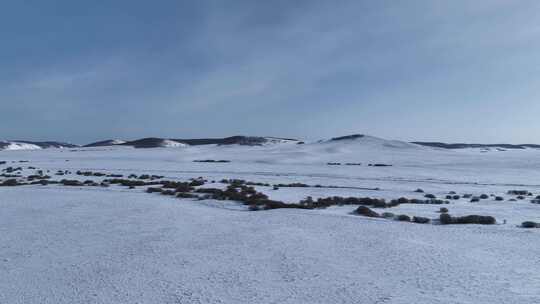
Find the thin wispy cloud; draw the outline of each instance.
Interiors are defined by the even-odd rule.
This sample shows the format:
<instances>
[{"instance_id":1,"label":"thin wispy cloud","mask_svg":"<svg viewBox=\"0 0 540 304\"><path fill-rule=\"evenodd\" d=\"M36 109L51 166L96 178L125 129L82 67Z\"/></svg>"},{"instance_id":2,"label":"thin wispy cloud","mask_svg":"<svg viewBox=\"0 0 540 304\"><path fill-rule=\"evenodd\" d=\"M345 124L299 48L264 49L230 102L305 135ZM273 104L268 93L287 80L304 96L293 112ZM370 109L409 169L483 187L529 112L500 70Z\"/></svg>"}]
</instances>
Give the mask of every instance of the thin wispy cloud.
<instances>
[{"instance_id":1,"label":"thin wispy cloud","mask_svg":"<svg viewBox=\"0 0 540 304\"><path fill-rule=\"evenodd\" d=\"M335 3L324 1L274 1L265 4L248 1L165 1L157 4L135 1L120 1L100 6L59 1L47 5L11 1L0 15L1 34L9 42L0 51L0 104L2 137L34 139L50 138L81 142L113 137L172 136L177 137L230 135L240 133L316 138L363 131L390 138L460 141L504 141L530 142L539 141L540 124L531 122L524 133L523 121L539 113L537 89L540 73L535 64L540 57L540 23L534 14L540 7L536 1L481 1L342 1ZM493 124L497 124L500 132L492 133ZM515 119L508 119L507 112L511 110Z\"/></svg>"}]
</instances>

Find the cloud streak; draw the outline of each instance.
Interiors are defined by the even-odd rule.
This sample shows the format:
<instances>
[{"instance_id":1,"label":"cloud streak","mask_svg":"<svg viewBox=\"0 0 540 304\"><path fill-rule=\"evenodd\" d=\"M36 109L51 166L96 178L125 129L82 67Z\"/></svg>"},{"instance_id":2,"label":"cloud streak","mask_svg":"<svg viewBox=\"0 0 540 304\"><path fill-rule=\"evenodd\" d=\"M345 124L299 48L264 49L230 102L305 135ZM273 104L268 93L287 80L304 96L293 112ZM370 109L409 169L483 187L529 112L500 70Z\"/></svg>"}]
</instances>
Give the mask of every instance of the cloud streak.
<instances>
[{"instance_id":1,"label":"cloud streak","mask_svg":"<svg viewBox=\"0 0 540 304\"><path fill-rule=\"evenodd\" d=\"M52 7L13 1L0 15L0 32L11 43L0 51L0 138L55 139L80 143L112 137L166 136L177 137L230 135L235 133L317 138L359 132L400 139L471 141L539 142L540 124L530 119L540 112L537 90L540 74L534 63L540 59L540 24L535 15L540 5L533 1L371 1L274 1L266 3L247 1L165 1L155 4L139 1L117 1L102 6L57 0ZM492 132L494 123L498 125L496 135Z\"/></svg>"}]
</instances>

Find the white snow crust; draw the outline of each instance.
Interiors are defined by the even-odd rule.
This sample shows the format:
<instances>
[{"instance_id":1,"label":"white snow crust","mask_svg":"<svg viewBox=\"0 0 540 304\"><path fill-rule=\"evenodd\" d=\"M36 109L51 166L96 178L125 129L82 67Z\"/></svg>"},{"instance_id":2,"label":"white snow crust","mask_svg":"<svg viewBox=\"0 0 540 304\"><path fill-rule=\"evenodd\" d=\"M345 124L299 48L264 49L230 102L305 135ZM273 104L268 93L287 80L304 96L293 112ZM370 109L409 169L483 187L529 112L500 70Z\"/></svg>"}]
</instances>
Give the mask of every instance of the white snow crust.
<instances>
[{"instance_id":1,"label":"white snow crust","mask_svg":"<svg viewBox=\"0 0 540 304\"><path fill-rule=\"evenodd\" d=\"M456 303L477 304L540 303L540 229L528 230L516 227L525 220L540 221L540 206L526 200L510 201L509 189L525 189L540 196L540 150L532 149L483 152L479 149L445 150L371 137L350 140L263 146L187 146L182 149L170 148L137 149L122 147L2 151L0 169L10 166L24 166L22 175L35 174L29 166L51 171L52 178L89 179L79 175L55 176L56 170L89 170L97 172L128 174L158 174L172 180L185 180L201 176L209 180L236 178L273 184L298 182L314 185L334 185L346 188L289 188L255 187L273 199L294 202L306 197L365 196L392 199L400 197L422 198L423 194L413 192L418 188L443 198L449 192L504 196L504 201L489 199L473 204L466 199L453 200L446 206L454 216L473 214L490 215L497 219L497 225L423 225L351 215L355 205L316 210L285 209L251 212L235 202L201 201L144 193L144 186L131 190L121 186L101 187L24 186L0 188L0 303L374 303ZM405 205L381 211L437 218L440 205ZM230 163L198 163L202 159L230 160ZM375 167L370 164L383 163L391 166ZM207 187L225 187L216 182ZM347 166L348 162L362 165ZM328 164L339 161L340 166Z\"/></svg>"}]
</instances>

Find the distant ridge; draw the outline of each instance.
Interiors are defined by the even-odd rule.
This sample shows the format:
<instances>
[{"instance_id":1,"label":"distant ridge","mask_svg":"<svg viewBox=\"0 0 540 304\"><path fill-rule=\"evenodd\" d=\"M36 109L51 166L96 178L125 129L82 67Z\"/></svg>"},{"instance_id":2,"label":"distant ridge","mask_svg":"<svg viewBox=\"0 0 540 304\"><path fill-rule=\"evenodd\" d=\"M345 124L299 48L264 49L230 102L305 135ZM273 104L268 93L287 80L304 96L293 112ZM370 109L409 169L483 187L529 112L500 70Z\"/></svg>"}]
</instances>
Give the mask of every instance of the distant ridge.
<instances>
[{"instance_id":1,"label":"distant ridge","mask_svg":"<svg viewBox=\"0 0 540 304\"><path fill-rule=\"evenodd\" d=\"M540 145L536 144L477 144L457 143L453 143L431 142L412 142L412 143L420 145L439 148L448 149L454 149L477 148L494 148L515 149L538 148L540 148Z\"/></svg>"},{"instance_id":2,"label":"distant ridge","mask_svg":"<svg viewBox=\"0 0 540 304\"><path fill-rule=\"evenodd\" d=\"M222 146L229 145L252 146L261 146L277 144L301 144L305 142L296 139L275 137L249 136L238 135L222 138L179 138L175 139L169 138L150 137L127 141L116 139L111 139L99 141L82 146L87 147L126 146L138 148L179 147L206 145L215 145ZM422 146L443 149L459 149L474 148L487 149L491 148L506 149L525 149L529 148L540 149L540 144L494 144L460 143L428 142L421 141L405 142L394 140L387 140L363 134L351 134L317 141L317 143L335 143L371 145L377 143L388 147L411 148ZM81 146L69 143L53 141L43 141L12 140L8 141L0 141L0 150L31 150L53 148L75 148Z\"/></svg>"}]
</instances>

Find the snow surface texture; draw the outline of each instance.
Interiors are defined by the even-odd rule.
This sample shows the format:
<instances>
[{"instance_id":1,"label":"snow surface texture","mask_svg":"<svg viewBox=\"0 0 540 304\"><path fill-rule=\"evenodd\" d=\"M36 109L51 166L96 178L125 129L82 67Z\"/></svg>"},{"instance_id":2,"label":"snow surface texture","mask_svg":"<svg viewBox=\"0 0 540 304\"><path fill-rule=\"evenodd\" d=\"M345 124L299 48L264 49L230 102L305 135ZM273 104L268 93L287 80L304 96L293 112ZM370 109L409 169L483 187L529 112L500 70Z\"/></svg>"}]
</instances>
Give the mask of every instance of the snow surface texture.
<instances>
[{"instance_id":1,"label":"snow surface texture","mask_svg":"<svg viewBox=\"0 0 540 304\"><path fill-rule=\"evenodd\" d=\"M231 202L185 200L144 193L144 189L43 186L0 187L0 303L540 303L540 231L515 227L524 220L540 221L540 206L524 201L511 202L506 192L512 189L525 189L540 195L540 151L535 149L482 152L478 149L451 151L364 137L356 139L299 145L282 144L257 147L237 146L206 146L175 148L135 149L128 147L107 147L0 152L0 160L9 162L1 166L24 166L23 175L35 173L28 166L52 170L88 170L112 173L162 174L168 179L184 180L200 176L210 179L240 178L255 182L284 183L296 182L355 187L349 189L256 187L274 199L294 202L307 196L324 197L333 195L382 197L390 199L405 196L409 198L422 197L415 189L420 188L441 198L450 191L478 195L484 193L505 196L503 203L488 199L475 204L461 198L446 205L452 215L478 214L495 216L499 224L491 226L468 225L458 226L422 225L350 215L355 206L333 207L322 210L279 210L250 212ZM436 218L439 205L402 205L385 211ZM231 163L194 163L201 159L226 159ZM328 162L358 163L362 166L328 166ZM386 163L392 167L369 167L368 163ZM75 175L52 178L88 178ZM357 188L381 188L376 191Z\"/></svg>"},{"instance_id":2,"label":"snow surface texture","mask_svg":"<svg viewBox=\"0 0 540 304\"><path fill-rule=\"evenodd\" d=\"M536 303L540 300L538 263L540 234L526 231L503 231L474 226L428 226L296 210L279 210L264 212L235 211L139 193L103 190L10 189L2 190L0 222L0 303Z\"/></svg>"}]
</instances>

